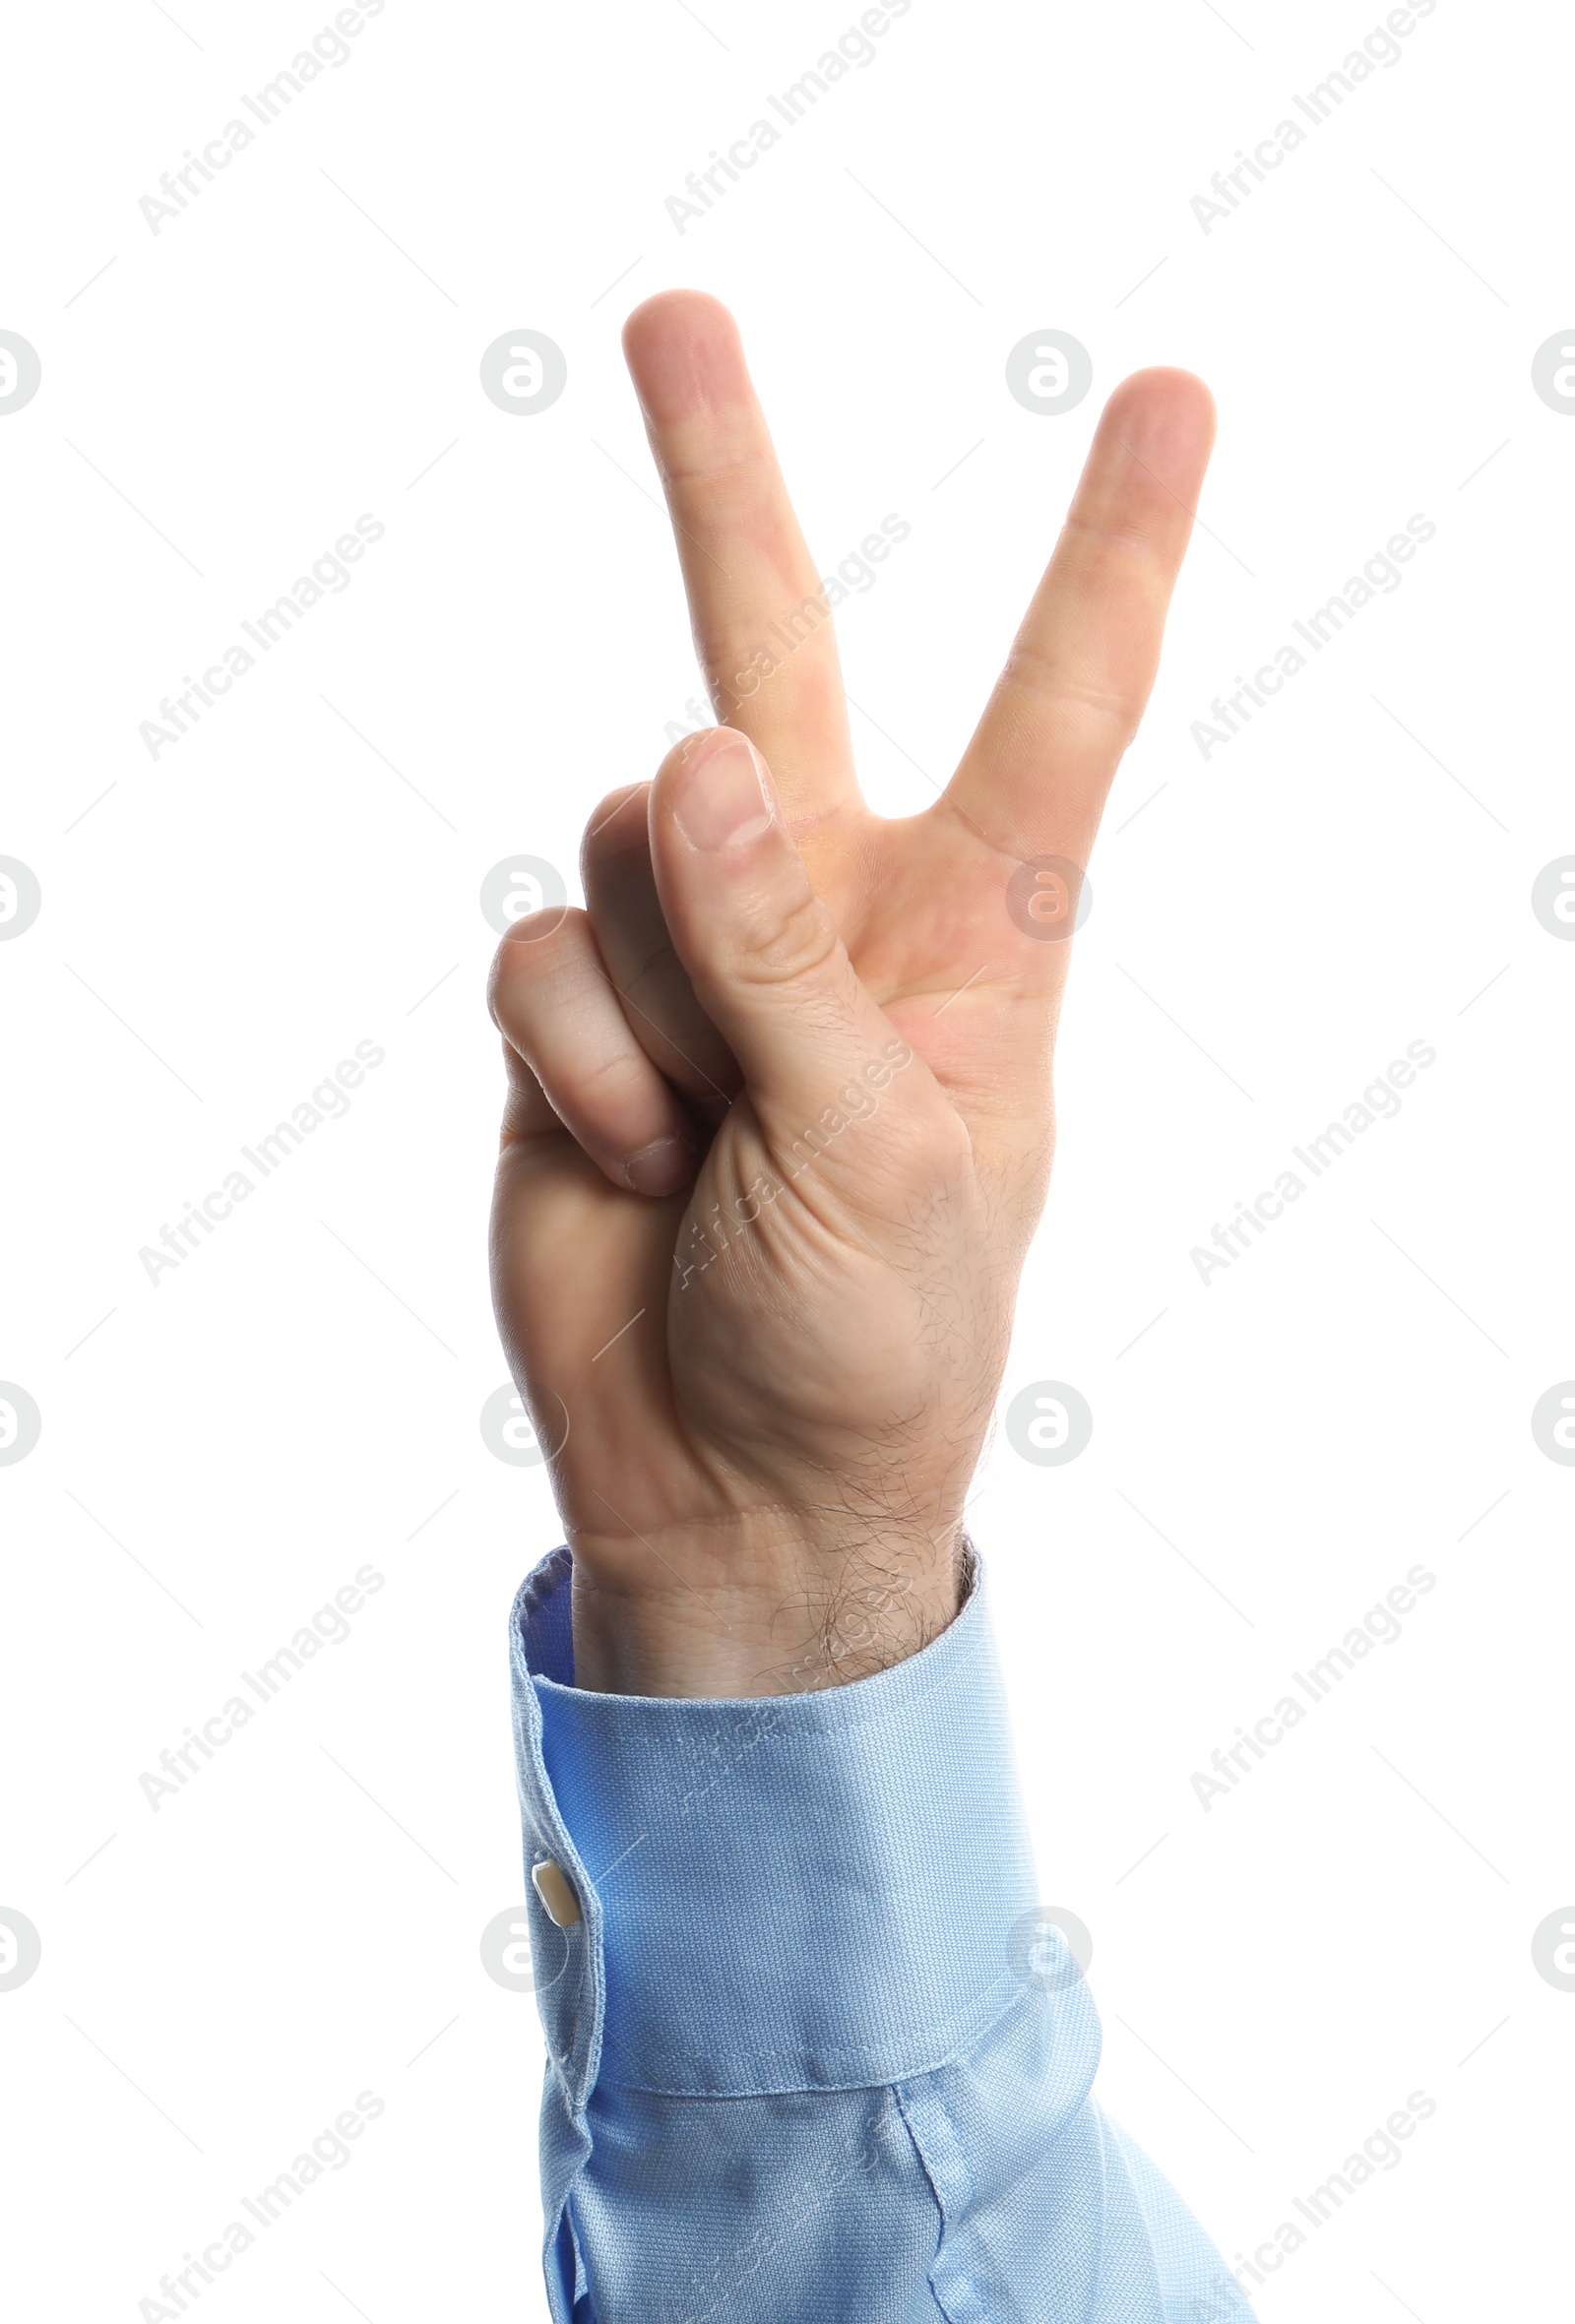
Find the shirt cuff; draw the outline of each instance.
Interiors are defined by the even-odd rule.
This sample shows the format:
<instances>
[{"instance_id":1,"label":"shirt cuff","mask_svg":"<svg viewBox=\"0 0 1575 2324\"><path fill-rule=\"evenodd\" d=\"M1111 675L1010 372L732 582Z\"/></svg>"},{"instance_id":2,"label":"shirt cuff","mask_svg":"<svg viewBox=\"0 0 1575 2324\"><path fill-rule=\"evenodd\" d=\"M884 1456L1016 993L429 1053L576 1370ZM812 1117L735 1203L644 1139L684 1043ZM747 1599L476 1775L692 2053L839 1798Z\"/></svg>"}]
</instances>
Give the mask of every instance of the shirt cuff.
<instances>
[{"instance_id":1,"label":"shirt cuff","mask_svg":"<svg viewBox=\"0 0 1575 2324\"><path fill-rule=\"evenodd\" d=\"M572 1559L566 1547L545 1558L520 1590L510 1624L518 1774L529 1863L555 1862L572 1886L582 1918L565 1927L529 1892L537 1997L555 2072L572 2114L580 2116L597 2082L677 2096L739 2096L902 2083L943 2065L976 2041L1024 1991L1021 1927L1033 1918L1035 1876L979 1562L972 1559L967 1602L948 1629L913 1659L850 1686L754 1700L675 1699L603 1694L575 1688L570 1608Z\"/></svg>"}]
</instances>

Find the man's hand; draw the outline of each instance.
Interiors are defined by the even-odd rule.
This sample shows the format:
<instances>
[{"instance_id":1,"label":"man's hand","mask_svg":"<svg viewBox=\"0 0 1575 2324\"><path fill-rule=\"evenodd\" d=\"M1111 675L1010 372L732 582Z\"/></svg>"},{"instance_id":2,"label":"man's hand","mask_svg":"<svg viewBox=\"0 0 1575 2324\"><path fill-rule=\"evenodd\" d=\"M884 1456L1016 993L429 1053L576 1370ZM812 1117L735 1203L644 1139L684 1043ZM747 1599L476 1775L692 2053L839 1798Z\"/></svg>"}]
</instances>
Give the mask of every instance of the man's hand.
<instances>
[{"instance_id":1,"label":"man's hand","mask_svg":"<svg viewBox=\"0 0 1575 2324\"><path fill-rule=\"evenodd\" d=\"M651 781L612 791L592 817L582 851L587 910L537 913L510 928L494 961L490 995L509 1073L492 1233L494 1297L505 1349L545 1446L575 1561L574 1633L579 1683L607 1691L723 1696L791 1691L855 1679L914 1653L959 1605L962 1512L1005 1364L1018 1273L1045 1195L1052 1146L1050 1055L1078 891L1110 782L1145 706L1214 431L1208 391L1187 373L1152 369L1124 382L1102 414L1067 524L977 728L943 797L909 820L875 818L857 790L833 631L726 310L700 293L667 292L635 311L624 342L672 517L700 654L724 726L680 742Z\"/></svg>"}]
</instances>

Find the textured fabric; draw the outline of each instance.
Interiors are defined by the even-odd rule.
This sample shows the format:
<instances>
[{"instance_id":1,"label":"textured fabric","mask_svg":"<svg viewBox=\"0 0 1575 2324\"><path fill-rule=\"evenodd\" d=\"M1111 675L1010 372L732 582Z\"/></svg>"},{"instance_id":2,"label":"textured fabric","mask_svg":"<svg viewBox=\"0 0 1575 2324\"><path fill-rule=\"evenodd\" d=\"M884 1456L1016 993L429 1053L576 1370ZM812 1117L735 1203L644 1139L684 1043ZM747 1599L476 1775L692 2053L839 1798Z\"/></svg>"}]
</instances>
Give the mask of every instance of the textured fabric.
<instances>
[{"instance_id":1,"label":"textured fabric","mask_svg":"<svg viewBox=\"0 0 1575 2324\"><path fill-rule=\"evenodd\" d=\"M523 1585L510 1623L517 1756L528 1866L550 1858L572 1882L584 1916L561 1929L529 1892L536 1992L549 2053L540 2135L546 2278L553 2324L1251 2324L1248 2303L1180 2200L1090 2097L1101 2034L1089 1989L1058 1933L1037 1918L1035 1875L978 1566L957 1620L922 1653L871 1679L815 1693L736 1702L593 1694L574 1686L569 1551L558 1549Z\"/></svg>"}]
</instances>

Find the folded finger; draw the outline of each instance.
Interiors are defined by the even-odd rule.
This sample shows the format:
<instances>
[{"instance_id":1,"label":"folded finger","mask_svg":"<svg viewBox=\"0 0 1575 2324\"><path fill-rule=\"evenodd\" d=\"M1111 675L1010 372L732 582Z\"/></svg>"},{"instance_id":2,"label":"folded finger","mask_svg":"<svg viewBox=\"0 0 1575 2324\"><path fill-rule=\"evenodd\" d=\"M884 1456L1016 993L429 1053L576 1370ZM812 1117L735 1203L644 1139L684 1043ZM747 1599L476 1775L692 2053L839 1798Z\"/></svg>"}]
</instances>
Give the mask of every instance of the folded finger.
<instances>
[{"instance_id":1,"label":"folded finger","mask_svg":"<svg viewBox=\"0 0 1575 2324\"><path fill-rule=\"evenodd\" d=\"M707 1121L719 1119L739 1086L741 1074L724 1039L698 1001L688 974L675 951L659 897L651 857L648 824L649 782L609 794L591 819L582 848L582 877L596 941L635 1037L659 1070Z\"/></svg>"},{"instance_id":2,"label":"folded finger","mask_svg":"<svg viewBox=\"0 0 1575 2324\"><path fill-rule=\"evenodd\" d=\"M507 1043L535 1078L545 1104L614 1186L652 1196L670 1194L686 1183L697 1162L692 1124L680 1099L632 1034L585 912L553 911L515 923L497 948L489 985L488 1006ZM550 1118L536 1106L527 1088L510 1096L523 1137L551 1126Z\"/></svg>"}]
</instances>

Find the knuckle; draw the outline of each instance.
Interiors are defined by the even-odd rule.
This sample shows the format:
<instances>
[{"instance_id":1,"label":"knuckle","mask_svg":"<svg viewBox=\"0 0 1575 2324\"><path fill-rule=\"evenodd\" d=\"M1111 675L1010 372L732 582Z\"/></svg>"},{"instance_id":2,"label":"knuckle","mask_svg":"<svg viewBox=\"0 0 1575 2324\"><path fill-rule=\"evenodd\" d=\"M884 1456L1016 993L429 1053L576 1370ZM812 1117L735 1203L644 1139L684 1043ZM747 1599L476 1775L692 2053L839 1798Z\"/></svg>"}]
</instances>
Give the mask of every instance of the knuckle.
<instances>
[{"instance_id":1,"label":"knuckle","mask_svg":"<svg viewBox=\"0 0 1575 2324\"><path fill-rule=\"evenodd\" d=\"M1012 685L1071 712L1081 712L1109 725L1115 733L1131 738L1139 722L1143 706L1129 687L1102 686L1076 674L1062 660L1022 644L1012 650L1003 668L1001 684Z\"/></svg>"},{"instance_id":2,"label":"knuckle","mask_svg":"<svg viewBox=\"0 0 1575 2324\"><path fill-rule=\"evenodd\" d=\"M617 786L605 794L588 820L580 847L581 867L588 884L597 867L638 849L643 854L647 847L647 799L651 785L647 781Z\"/></svg>"},{"instance_id":3,"label":"knuckle","mask_svg":"<svg viewBox=\"0 0 1575 2324\"><path fill-rule=\"evenodd\" d=\"M1066 517L1062 530L1077 553L1095 565L1117 562L1134 570L1148 569L1167 580L1173 561L1150 525L1141 520L1081 515L1074 509Z\"/></svg>"},{"instance_id":4,"label":"knuckle","mask_svg":"<svg viewBox=\"0 0 1575 2324\"><path fill-rule=\"evenodd\" d=\"M589 916L577 908L550 908L528 914L511 924L494 951L487 976L486 1003L493 1022L507 1035L534 1006L538 989L559 984L585 953Z\"/></svg>"},{"instance_id":5,"label":"knuckle","mask_svg":"<svg viewBox=\"0 0 1575 2324\"><path fill-rule=\"evenodd\" d=\"M569 942L585 919L585 914L572 907L548 906L528 913L513 921L503 935L498 949L500 956L509 954L512 948L531 947L542 953L555 949L567 930Z\"/></svg>"},{"instance_id":6,"label":"knuckle","mask_svg":"<svg viewBox=\"0 0 1575 2324\"><path fill-rule=\"evenodd\" d=\"M804 893L788 897L767 894L755 899L741 920L735 950L735 973L741 981L764 987L777 987L798 983L825 983L841 959L841 939L826 908L805 883Z\"/></svg>"},{"instance_id":7,"label":"knuckle","mask_svg":"<svg viewBox=\"0 0 1575 2324\"><path fill-rule=\"evenodd\" d=\"M649 1094L654 1075L643 1055L630 1044L583 1060L578 1072L579 1099L599 1114L616 1113L630 1103L644 1099Z\"/></svg>"}]
</instances>

